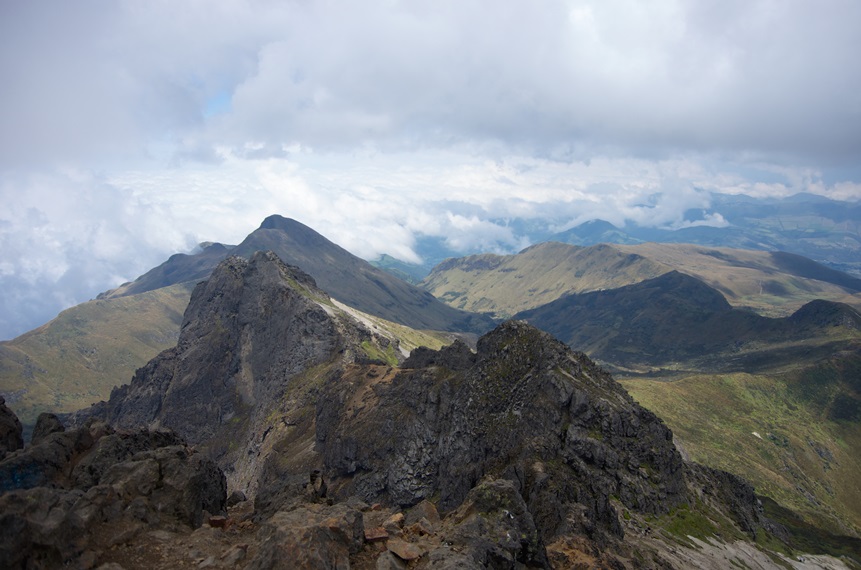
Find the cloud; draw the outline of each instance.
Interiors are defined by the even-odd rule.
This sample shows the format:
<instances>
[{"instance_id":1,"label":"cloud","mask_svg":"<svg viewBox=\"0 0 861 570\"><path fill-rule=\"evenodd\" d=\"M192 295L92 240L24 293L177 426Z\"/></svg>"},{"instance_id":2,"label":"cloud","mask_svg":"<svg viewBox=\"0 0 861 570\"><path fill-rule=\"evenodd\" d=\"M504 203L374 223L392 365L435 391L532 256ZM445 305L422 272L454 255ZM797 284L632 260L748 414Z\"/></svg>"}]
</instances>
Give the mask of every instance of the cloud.
<instances>
[{"instance_id":1,"label":"cloud","mask_svg":"<svg viewBox=\"0 0 861 570\"><path fill-rule=\"evenodd\" d=\"M850 200L861 199L861 108L858 103L861 4L848 0L821 3L763 0L702 1L554 0L535 4L513 1L336 1L204 0L131 2L0 2L0 283L2 287L0 337L35 326L65 306L85 300L202 241L238 242L272 212L297 218L366 259L383 253L418 262L418 240L434 238L456 251L514 251L525 245L525 227L563 229L594 218L659 227L725 223L709 206L710 191L781 197L804 191ZM690 210L703 211L702 220L687 217Z\"/></svg>"},{"instance_id":2,"label":"cloud","mask_svg":"<svg viewBox=\"0 0 861 570\"><path fill-rule=\"evenodd\" d=\"M4 291L0 299L0 334L10 337L51 319L60 310L94 297L96 293L116 286L164 260L165 251L188 250L194 244L193 236L171 223L171 216L159 207L146 204L129 192L114 187L104 181L76 171L48 175L4 178L0 186L3 211L0 215L0 290Z\"/></svg>"},{"instance_id":3,"label":"cloud","mask_svg":"<svg viewBox=\"0 0 861 570\"><path fill-rule=\"evenodd\" d=\"M778 5L769 0L717 2L550 1L538 7L520 2L269 2L23 3L3 5L3 61L2 155L13 161L143 152L159 142L229 145L236 151L252 141L275 153L294 141L317 148L348 150L366 143L385 150L470 144L485 149L499 144L549 156L615 153L665 157L680 150L743 152L839 163L853 161L861 149L861 112L855 95L861 87L861 71L854 61L861 45L854 23L861 19L861 6L848 0L817 4L792 0Z\"/></svg>"}]
</instances>

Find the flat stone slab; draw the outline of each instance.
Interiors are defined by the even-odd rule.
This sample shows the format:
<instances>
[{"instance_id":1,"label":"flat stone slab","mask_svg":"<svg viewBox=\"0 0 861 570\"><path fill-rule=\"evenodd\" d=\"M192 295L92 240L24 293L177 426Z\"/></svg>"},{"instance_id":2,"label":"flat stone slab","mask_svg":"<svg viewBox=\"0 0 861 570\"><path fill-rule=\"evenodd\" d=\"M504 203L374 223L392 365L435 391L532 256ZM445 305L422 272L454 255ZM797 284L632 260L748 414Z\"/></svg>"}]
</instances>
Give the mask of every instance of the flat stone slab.
<instances>
[{"instance_id":1,"label":"flat stone slab","mask_svg":"<svg viewBox=\"0 0 861 570\"><path fill-rule=\"evenodd\" d=\"M405 541L397 538L392 538L387 541L387 549L403 560L408 561L420 558L424 553L423 549L417 545Z\"/></svg>"}]
</instances>

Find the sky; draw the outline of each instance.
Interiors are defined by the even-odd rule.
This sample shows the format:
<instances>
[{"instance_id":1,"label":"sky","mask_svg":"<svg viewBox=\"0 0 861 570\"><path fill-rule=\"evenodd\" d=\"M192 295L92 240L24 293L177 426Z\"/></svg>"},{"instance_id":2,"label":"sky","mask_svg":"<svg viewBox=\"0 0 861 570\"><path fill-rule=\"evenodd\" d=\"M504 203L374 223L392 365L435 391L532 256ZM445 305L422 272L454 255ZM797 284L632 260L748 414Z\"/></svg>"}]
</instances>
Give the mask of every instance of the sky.
<instances>
[{"instance_id":1,"label":"sky","mask_svg":"<svg viewBox=\"0 0 861 570\"><path fill-rule=\"evenodd\" d=\"M386 252L406 261L422 262L415 245L423 237L442 237L454 251L518 251L529 241L499 220L522 218L565 229L591 219L669 228L683 226L685 210L710 206L710 192L782 197L805 191L853 202L861 198L861 3L854 0L624 0L244 1L110 0L48 1L0 0L0 339L11 338L49 320L62 309L87 300L206 240L237 244L271 213L293 217L367 260ZM726 224L718 214L705 222Z\"/></svg>"}]
</instances>

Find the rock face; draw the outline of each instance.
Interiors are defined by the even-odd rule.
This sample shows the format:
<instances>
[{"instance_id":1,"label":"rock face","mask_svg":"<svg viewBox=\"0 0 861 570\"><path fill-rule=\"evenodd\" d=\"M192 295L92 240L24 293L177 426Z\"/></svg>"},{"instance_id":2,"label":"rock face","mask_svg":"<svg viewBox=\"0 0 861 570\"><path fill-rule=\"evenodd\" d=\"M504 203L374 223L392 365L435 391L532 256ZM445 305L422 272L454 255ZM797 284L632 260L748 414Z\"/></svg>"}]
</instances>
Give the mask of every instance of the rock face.
<instances>
[{"instance_id":1,"label":"rock face","mask_svg":"<svg viewBox=\"0 0 861 570\"><path fill-rule=\"evenodd\" d=\"M123 542L151 528L199 527L205 512L217 513L225 510L226 486L224 475L213 462L192 451L172 432L155 431L114 432L108 425L92 421L82 428L44 434L33 444L6 457L0 464L0 568L53 568L66 565L85 566L86 554Z\"/></svg>"},{"instance_id":2,"label":"rock face","mask_svg":"<svg viewBox=\"0 0 861 570\"><path fill-rule=\"evenodd\" d=\"M80 512L97 513L100 521L122 520L131 525L200 525L202 513L222 510L226 497L225 480L213 461L225 469L230 487L252 500L259 532L247 552L250 568L316 567L547 568L550 550L562 566L575 564L568 538L575 537L590 549L606 551L625 540L627 528L645 528L649 521L697 503L709 504L751 535L764 525L752 490L735 477L685 465L664 423L631 399L621 386L588 358L526 323L510 321L479 339L475 353L459 341L439 351L419 349L398 366L375 357L393 347L390 342L332 302L308 276L269 253L257 253L248 261L230 257L193 292L178 344L138 370L131 385L115 390L110 400L91 409L85 426L60 432L47 417L39 443L0 462L0 486L8 491L9 529L33 529L27 543L39 544L41 533L57 539L46 547L55 561L72 559L82 547L62 531L39 528L47 512L28 514L22 493L36 493L66 527L74 528ZM130 431L111 434L99 417ZM192 453L179 438L191 440L202 453Z\"/></svg>"},{"instance_id":3,"label":"rock face","mask_svg":"<svg viewBox=\"0 0 861 570\"><path fill-rule=\"evenodd\" d=\"M314 568L324 570L350 569L350 555L358 553L364 542L363 516L361 512L344 504L327 507L311 504L290 511L277 513L262 526L259 536L262 545L259 553L251 563L248 569L267 570L302 568Z\"/></svg>"},{"instance_id":4,"label":"rock face","mask_svg":"<svg viewBox=\"0 0 861 570\"><path fill-rule=\"evenodd\" d=\"M137 371L131 383L114 390L110 399L79 415L78 419L92 415L120 428L165 427L176 431L184 440L201 447L223 467L233 488L255 496L260 472L264 467L275 437L271 430L295 426L295 417L307 417L299 431L312 428L313 413L300 412L297 408L313 404L313 375L329 366L369 359L362 349L377 347L384 354L393 341L374 334L364 325L345 316L305 272L285 264L272 252L258 252L248 261L234 256L222 262L209 279L196 286L185 314L177 346L159 355ZM302 484L315 466L313 459L297 471ZM296 385L304 386L300 395L291 392ZM280 473L275 477L285 486Z\"/></svg>"},{"instance_id":5,"label":"rock face","mask_svg":"<svg viewBox=\"0 0 861 570\"><path fill-rule=\"evenodd\" d=\"M131 383L116 390L107 404L104 416L110 423L120 426L159 424L175 430L192 444L213 438L220 426L248 410L280 396L288 380L298 373L330 359L341 343L335 322L311 296L325 297L311 278L296 268L285 266L273 253L257 253L248 261L234 257L222 262L210 278L196 287L186 312L177 346L163 353L137 372Z\"/></svg>"},{"instance_id":6,"label":"rock face","mask_svg":"<svg viewBox=\"0 0 861 570\"><path fill-rule=\"evenodd\" d=\"M47 412L39 415L35 424L31 439L31 443L35 445L43 440L49 435L53 433L65 431L65 427L56 415Z\"/></svg>"},{"instance_id":7,"label":"rock face","mask_svg":"<svg viewBox=\"0 0 861 570\"><path fill-rule=\"evenodd\" d=\"M543 537L577 530L594 536L622 534L616 510L609 501L615 495L625 507L650 514L664 514L687 499L682 460L672 442L672 433L652 414L635 403L617 383L585 357L527 324L510 321L479 340L477 353L468 359L458 345L442 350L435 356L422 351L404 363L403 370L388 383L374 383L368 377L349 383L331 383L317 405L317 441L332 480L329 486L345 494L356 493L365 500L407 505L438 496L441 510L456 509L484 475L495 475L511 481L524 499ZM364 397L376 399L375 406L356 407L355 402Z\"/></svg>"},{"instance_id":8,"label":"rock face","mask_svg":"<svg viewBox=\"0 0 861 570\"><path fill-rule=\"evenodd\" d=\"M0 395L0 459L3 459L7 453L23 448L22 426L18 418L5 404L5 399Z\"/></svg>"}]
</instances>

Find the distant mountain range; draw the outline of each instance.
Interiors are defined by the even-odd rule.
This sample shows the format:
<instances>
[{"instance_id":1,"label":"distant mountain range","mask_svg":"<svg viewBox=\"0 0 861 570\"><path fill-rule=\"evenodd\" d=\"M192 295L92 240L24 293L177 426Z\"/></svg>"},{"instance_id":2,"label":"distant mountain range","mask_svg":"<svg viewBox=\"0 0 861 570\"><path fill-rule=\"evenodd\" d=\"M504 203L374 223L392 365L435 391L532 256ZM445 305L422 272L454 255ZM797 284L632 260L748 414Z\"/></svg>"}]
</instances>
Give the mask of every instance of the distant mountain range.
<instances>
[{"instance_id":1,"label":"distant mountain range","mask_svg":"<svg viewBox=\"0 0 861 570\"><path fill-rule=\"evenodd\" d=\"M482 254L446 260L435 267L422 282L423 286L441 300L461 309L487 313L499 318L508 318L520 311L538 307L567 294L618 288L677 270L695 277L721 292L732 305L752 309L766 315L787 316L812 299L827 299L861 306L861 280L797 255L787 253L710 248L687 244L662 244L650 243L634 245L602 244L584 247L545 241L514 255Z\"/></svg>"},{"instance_id":2,"label":"distant mountain range","mask_svg":"<svg viewBox=\"0 0 861 570\"><path fill-rule=\"evenodd\" d=\"M803 256L861 279L861 203L837 201L816 195L804 193L781 199L710 193L710 207L703 210L689 210L677 228L646 227L630 222L618 227L605 220L590 220L563 231L555 231L550 228L566 225L565 219L545 219L539 223L519 218L491 220L500 225L511 228L515 235L534 244L551 241L587 246L605 243L632 245L650 242L695 244L709 247L769 251L782 251ZM444 238L422 238L417 241L415 250L426 262L420 266L400 265L398 271L414 276L423 276L446 258L457 258L480 252L460 251L449 248Z\"/></svg>"},{"instance_id":3,"label":"distant mountain range","mask_svg":"<svg viewBox=\"0 0 861 570\"><path fill-rule=\"evenodd\" d=\"M361 322L372 336L346 325L332 334L352 336L344 344L358 360L398 366L411 349L420 346L440 347L458 337L472 343L498 319L515 316L547 331L611 369L633 395L666 419L683 449L698 461L742 474L819 526L846 535L861 529L861 494L852 485L853 475L861 469L861 392L854 378L861 350L860 279L796 254L708 247L688 244L604 244L584 247L556 242L539 243L515 255L482 254L444 261L417 287L354 256L306 226L281 216L270 216L239 245L205 244L195 255L177 254L134 281L60 314L57 319L0 346L0 393L29 426L43 410L70 412L106 397L118 386L111 421L125 417L121 394L151 397L148 380L127 393L132 376L159 382L168 378L147 363L161 351L172 375L190 380L200 371L169 355L184 341L200 349L223 342L218 331L231 331L231 344L205 362L231 372L223 381L241 386L259 363L269 363L266 351L246 355L241 322L227 322L244 314L275 315L266 308L280 303L280 296L221 316L206 325L207 342L199 343L191 333L201 319L219 316L202 309L228 293L230 280L198 296L200 307L187 307L192 288L220 266L228 273L245 265L227 261L232 254L249 260L263 250L290 266L282 272L290 288L312 291L330 318ZM207 421L214 431L203 432L196 441L227 433L221 425L245 414L242 401L224 400L218 413L198 396L202 408L188 421ZM288 336L316 329L316 321L308 315L305 329L290 329ZM707 415L689 407L696 400ZM150 412L164 405L152 399ZM163 397L182 401L181 392ZM258 281L241 280L245 289ZM390 268L405 270L390 259Z\"/></svg>"},{"instance_id":4,"label":"distant mountain range","mask_svg":"<svg viewBox=\"0 0 861 570\"><path fill-rule=\"evenodd\" d=\"M22 449L21 425L0 398L0 564L5 568L107 567L107 563L132 568L214 567L359 569L386 568L662 568L783 567L798 553L831 554L813 559L824 568L840 568L839 555L861 561L861 540L818 530L816 543L808 541L808 528L789 510L759 498L750 484L737 476L684 459L669 428L655 414L638 404L604 369L545 332L523 322L507 321L477 339L474 351L461 341L437 350L417 347L406 358L399 339L378 322L331 298L309 275L269 251L225 259L192 293L176 345L153 358L107 400L67 418L68 427L52 414L41 415L30 444Z\"/></svg>"}]
</instances>

